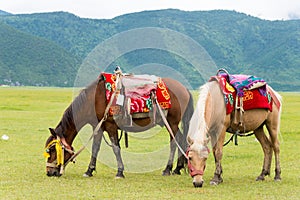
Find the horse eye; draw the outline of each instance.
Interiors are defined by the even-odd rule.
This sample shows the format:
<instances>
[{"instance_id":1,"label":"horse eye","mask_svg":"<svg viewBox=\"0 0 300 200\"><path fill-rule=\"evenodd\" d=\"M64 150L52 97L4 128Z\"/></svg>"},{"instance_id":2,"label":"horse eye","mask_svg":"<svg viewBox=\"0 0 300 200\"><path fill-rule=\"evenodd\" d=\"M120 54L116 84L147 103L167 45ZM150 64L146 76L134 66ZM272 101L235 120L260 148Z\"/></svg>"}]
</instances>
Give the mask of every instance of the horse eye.
<instances>
[{"instance_id":1,"label":"horse eye","mask_svg":"<svg viewBox=\"0 0 300 200\"><path fill-rule=\"evenodd\" d=\"M191 161L192 159L192 157L187 158Z\"/></svg>"}]
</instances>

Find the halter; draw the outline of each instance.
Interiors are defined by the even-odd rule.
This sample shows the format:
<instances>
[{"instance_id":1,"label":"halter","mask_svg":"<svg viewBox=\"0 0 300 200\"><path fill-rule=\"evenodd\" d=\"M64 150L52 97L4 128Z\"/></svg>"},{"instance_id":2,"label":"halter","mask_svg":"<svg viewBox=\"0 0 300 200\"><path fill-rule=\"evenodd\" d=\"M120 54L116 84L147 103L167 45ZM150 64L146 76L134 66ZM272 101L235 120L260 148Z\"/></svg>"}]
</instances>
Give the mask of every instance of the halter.
<instances>
[{"instance_id":1,"label":"halter","mask_svg":"<svg viewBox=\"0 0 300 200\"><path fill-rule=\"evenodd\" d=\"M86 144L81 147L77 153L70 149L66 148L65 147L58 136L57 135L57 139L50 142L45 149L44 156L46 159L46 167L50 167L54 168L59 166L60 164L60 173L62 176L64 169L64 168L70 161L74 161L75 158L85 149L88 144L89 141L97 134L101 127L104 121L106 121L108 115L109 109L111 106L114 98L116 94L116 89L115 91L112 95L110 100L105 110L105 112L103 117L94 130L93 133ZM55 145L57 155L57 159L50 163L48 162L47 161L50 156L49 151L49 149ZM72 155L64 164L64 149ZM115 83L118 84L120 77L122 74L121 70L116 70L115 74L116 72L117 77Z\"/></svg>"},{"instance_id":2,"label":"halter","mask_svg":"<svg viewBox=\"0 0 300 200\"><path fill-rule=\"evenodd\" d=\"M71 154L74 154L74 151L70 150L71 149L65 148L65 147L62 143L59 137L57 137L57 139L51 141L46 147L44 152L44 156L46 159L46 167L50 167L54 168L60 166L60 174L63 174L64 168L64 150L65 150ZM54 146L55 145L57 159L52 162L49 162L47 161L50 156L50 151L49 149Z\"/></svg>"},{"instance_id":3,"label":"halter","mask_svg":"<svg viewBox=\"0 0 300 200\"><path fill-rule=\"evenodd\" d=\"M191 176L192 177L193 177L197 175L201 175L201 177L204 173L204 170L199 170L195 169L193 165L191 163L189 159L188 160L188 165L189 173ZM189 146L186 153L186 157L188 157L188 154L190 150L190 148ZM210 151L208 147L207 148L208 153L210 153Z\"/></svg>"}]
</instances>

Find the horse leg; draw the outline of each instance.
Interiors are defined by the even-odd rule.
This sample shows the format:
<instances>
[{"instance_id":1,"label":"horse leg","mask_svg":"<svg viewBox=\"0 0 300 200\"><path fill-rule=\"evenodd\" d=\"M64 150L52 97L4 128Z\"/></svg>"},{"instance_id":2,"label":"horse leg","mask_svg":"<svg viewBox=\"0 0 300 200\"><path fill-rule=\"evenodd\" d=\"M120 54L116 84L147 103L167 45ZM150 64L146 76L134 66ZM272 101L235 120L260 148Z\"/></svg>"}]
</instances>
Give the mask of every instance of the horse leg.
<instances>
[{"instance_id":1,"label":"horse leg","mask_svg":"<svg viewBox=\"0 0 300 200\"><path fill-rule=\"evenodd\" d=\"M272 145L273 151L274 149L275 159L275 175L274 180L276 181L280 181L281 179L281 172L279 156L280 150L279 146L280 146L278 138L278 132L279 132L277 124L271 124L271 122L267 122L266 125L271 139Z\"/></svg>"},{"instance_id":2,"label":"horse leg","mask_svg":"<svg viewBox=\"0 0 300 200\"><path fill-rule=\"evenodd\" d=\"M170 152L169 157L166 168L164 169L162 174L163 176L167 176L171 175L171 173L173 166L174 157L176 149L176 144L172 137L170 135Z\"/></svg>"},{"instance_id":3,"label":"horse leg","mask_svg":"<svg viewBox=\"0 0 300 200\"><path fill-rule=\"evenodd\" d=\"M177 150L178 148L178 154L177 165L173 172L173 174L181 175L179 174L181 174L180 170L184 168L184 164L188 162L187 161L185 157L180 150L178 146ZM176 135L176 139L181 148L184 150L187 148L184 142L185 138L184 139L183 135L179 129L178 130Z\"/></svg>"},{"instance_id":4,"label":"horse leg","mask_svg":"<svg viewBox=\"0 0 300 200\"><path fill-rule=\"evenodd\" d=\"M264 180L266 175L270 175L270 171L272 158L272 148L271 144L269 140L265 134L263 129L263 125L256 130L254 132L256 137L260 143L264 153L264 157L263 168L261 173L256 179L257 181Z\"/></svg>"},{"instance_id":5,"label":"horse leg","mask_svg":"<svg viewBox=\"0 0 300 200\"><path fill-rule=\"evenodd\" d=\"M176 145L177 146L175 141L176 140L181 147L182 145L183 137L181 132L179 128L178 127L178 123L174 122L173 123L169 122L171 121L169 118L168 122L172 131L174 135L175 136L175 140L173 138L170 132L170 153L167 165L164 171L163 170L163 175L171 175L172 170L173 166L174 158L176 149ZM179 150L178 151L178 160L176 169L174 170L174 174L180 174L180 168L181 170L184 166L185 158Z\"/></svg>"},{"instance_id":6,"label":"horse leg","mask_svg":"<svg viewBox=\"0 0 300 200\"><path fill-rule=\"evenodd\" d=\"M110 136L110 139L112 143L112 148L116 158L117 162L118 170L116 176L116 178L125 178L124 173L123 175L124 167L124 166L121 155L121 150L118 138L118 132L119 131L115 130L115 134L112 136Z\"/></svg>"},{"instance_id":7,"label":"horse leg","mask_svg":"<svg viewBox=\"0 0 300 200\"><path fill-rule=\"evenodd\" d=\"M85 177L89 177L93 176L93 171L96 171L96 164L97 158L100 148L101 140L102 142L103 131L100 129L96 135L94 135L93 140L92 148L92 152L91 159L89 164L88 169L84 174L83 176Z\"/></svg>"},{"instance_id":8,"label":"horse leg","mask_svg":"<svg viewBox=\"0 0 300 200\"><path fill-rule=\"evenodd\" d=\"M214 177L211 179L210 184L213 185L217 185L223 182L222 175L222 167L221 163L223 152L222 153L226 132L226 128L224 125L224 127L218 138L216 138L216 142L217 141L213 148L213 153L215 161L215 167Z\"/></svg>"}]
</instances>

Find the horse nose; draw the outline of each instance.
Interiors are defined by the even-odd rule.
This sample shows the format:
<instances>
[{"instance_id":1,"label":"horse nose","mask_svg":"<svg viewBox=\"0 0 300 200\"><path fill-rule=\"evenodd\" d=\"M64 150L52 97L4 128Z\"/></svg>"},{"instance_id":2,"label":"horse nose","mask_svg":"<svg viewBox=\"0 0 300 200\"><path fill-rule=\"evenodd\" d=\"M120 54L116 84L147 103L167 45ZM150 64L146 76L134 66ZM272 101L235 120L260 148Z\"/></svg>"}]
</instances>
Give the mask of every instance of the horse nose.
<instances>
[{"instance_id":1,"label":"horse nose","mask_svg":"<svg viewBox=\"0 0 300 200\"><path fill-rule=\"evenodd\" d=\"M62 175L56 170L51 170L47 171L47 176L50 177L55 176L59 177Z\"/></svg>"},{"instance_id":2,"label":"horse nose","mask_svg":"<svg viewBox=\"0 0 300 200\"><path fill-rule=\"evenodd\" d=\"M49 171L47 171L47 176L52 177L50 176L54 176L52 175L54 174Z\"/></svg>"},{"instance_id":3,"label":"horse nose","mask_svg":"<svg viewBox=\"0 0 300 200\"><path fill-rule=\"evenodd\" d=\"M203 181L199 181L201 182L193 182L194 187L202 187L203 185Z\"/></svg>"}]
</instances>

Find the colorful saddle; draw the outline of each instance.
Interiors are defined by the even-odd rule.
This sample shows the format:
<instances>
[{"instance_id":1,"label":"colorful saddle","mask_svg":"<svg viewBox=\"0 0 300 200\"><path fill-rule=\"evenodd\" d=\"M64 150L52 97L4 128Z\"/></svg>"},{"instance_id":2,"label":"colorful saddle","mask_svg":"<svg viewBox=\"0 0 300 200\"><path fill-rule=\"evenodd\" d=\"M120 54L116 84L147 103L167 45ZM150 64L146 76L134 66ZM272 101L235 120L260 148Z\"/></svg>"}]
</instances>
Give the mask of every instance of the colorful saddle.
<instances>
[{"instance_id":1,"label":"colorful saddle","mask_svg":"<svg viewBox=\"0 0 300 200\"><path fill-rule=\"evenodd\" d=\"M224 73L221 69L216 76L211 77L210 81L214 80L218 81L223 92L226 106L227 114L230 114L234 109L242 107L243 110L249 110L259 108L264 108L272 111L272 99L270 94L266 88L266 82L262 79L258 77L245 75L230 75L226 72Z\"/></svg>"},{"instance_id":2,"label":"colorful saddle","mask_svg":"<svg viewBox=\"0 0 300 200\"><path fill-rule=\"evenodd\" d=\"M171 108L171 104L169 92L167 87L160 77L155 76L151 75L122 75L120 81L121 81L122 88L116 91L116 95L112 102L112 104L109 111L109 115L115 115L122 114L122 110L127 109L130 114L141 113L146 113L150 112L153 108L153 101L155 97L162 109L166 109ZM115 92L116 88L116 75L108 73L101 73L101 75L105 81L106 97L107 102L109 102L113 92Z\"/></svg>"}]
</instances>

